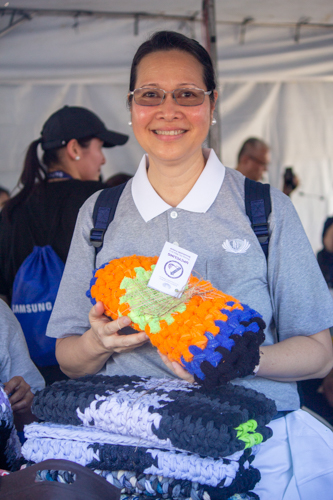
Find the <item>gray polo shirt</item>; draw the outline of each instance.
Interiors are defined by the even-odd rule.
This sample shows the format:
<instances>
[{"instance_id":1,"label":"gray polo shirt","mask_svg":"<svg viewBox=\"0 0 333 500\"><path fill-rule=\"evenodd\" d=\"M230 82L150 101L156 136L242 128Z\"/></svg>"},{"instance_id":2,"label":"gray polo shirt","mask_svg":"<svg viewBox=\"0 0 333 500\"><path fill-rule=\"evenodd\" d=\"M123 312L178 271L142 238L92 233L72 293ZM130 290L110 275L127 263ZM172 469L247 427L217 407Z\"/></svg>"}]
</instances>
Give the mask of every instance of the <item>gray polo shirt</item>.
<instances>
[{"instance_id":1,"label":"gray polo shirt","mask_svg":"<svg viewBox=\"0 0 333 500\"><path fill-rule=\"evenodd\" d=\"M104 244L95 261L95 250L89 241L90 230L93 226L92 213L98 193L91 196L80 210L62 281L47 332L49 336L58 338L83 334L89 327L88 315L91 304L85 293L88 289L93 269L115 258L132 255L159 256L165 242L177 243L184 248L199 255L194 268L204 279L210 280L215 287L245 303L262 315L267 326L265 345L271 345L277 341L276 330L281 341L296 335L313 335L333 325L333 302L299 218L289 198L276 189L271 188L272 210L270 218L270 229L271 233L268 264L246 214L244 200L244 176L235 170L223 167L213 151L203 150L208 159L204 170L189 194L178 207L171 207L162 200L150 185L146 172L146 158L144 157L135 176L126 186L120 199L114 219L105 234ZM152 345L147 344L129 353L114 354L108 361L102 373L161 377L167 374L173 376L163 363ZM295 383L276 382L259 377L250 376L244 379L236 379L233 383L256 389L276 401L278 410L291 410L299 408L299 400Z\"/></svg>"},{"instance_id":2,"label":"gray polo shirt","mask_svg":"<svg viewBox=\"0 0 333 500\"><path fill-rule=\"evenodd\" d=\"M39 371L31 360L25 338L19 322L6 303L0 299L0 382L5 383L15 376L22 376L31 387L33 393L44 388L45 384L44 380Z\"/></svg>"}]
</instances>

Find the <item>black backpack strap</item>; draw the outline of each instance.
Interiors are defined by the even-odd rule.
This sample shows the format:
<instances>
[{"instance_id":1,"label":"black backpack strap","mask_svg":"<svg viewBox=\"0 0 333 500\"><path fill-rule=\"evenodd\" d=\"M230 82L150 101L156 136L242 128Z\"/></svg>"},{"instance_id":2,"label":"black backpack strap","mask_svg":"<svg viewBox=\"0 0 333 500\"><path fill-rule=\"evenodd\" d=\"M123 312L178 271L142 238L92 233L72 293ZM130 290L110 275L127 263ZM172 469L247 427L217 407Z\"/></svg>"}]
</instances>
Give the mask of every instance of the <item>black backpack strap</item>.
<instances>
[{"instance_id":1,"label":"black backpack strap","mask_svg":"<svg viewBox=\"0 0 333 500\"><path fill-rule=\"evenodd\" d=\"M245 204L246 212L251 222L251 226L258 239L267 260L268 256L269 234L269 229L268 218L271 211L270 184L264 184L245 178Z\"/></svg>"},{"instance_id":2,"label":"black backpack strap","mask_svg":"<svg viewBox=\"0 0 333 500\"><path fill-rule=\"evenodd\" d=\"M90 233L90 241L96 250L96 254L100 251L103 245L104 235L109 225L113 220L120 197L127 183L122 184L111 188L104 189L99 195L94 206L93 217L94 226Z\"/></svg>"}]
</instances>

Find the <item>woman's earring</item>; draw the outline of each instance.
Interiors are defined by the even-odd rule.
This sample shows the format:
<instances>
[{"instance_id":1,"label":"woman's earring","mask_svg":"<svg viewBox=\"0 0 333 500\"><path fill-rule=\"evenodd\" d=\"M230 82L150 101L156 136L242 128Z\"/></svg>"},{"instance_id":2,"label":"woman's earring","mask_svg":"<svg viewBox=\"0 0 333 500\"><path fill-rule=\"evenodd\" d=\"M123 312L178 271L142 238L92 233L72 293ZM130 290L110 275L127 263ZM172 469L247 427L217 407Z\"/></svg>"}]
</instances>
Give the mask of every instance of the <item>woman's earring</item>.
<instances>
[{"instance_id":1,"label":"woman's earring","mask_svg":"<svg viewBox=\"0 0 333 500\"><path fill-rule=\"evenodd\" d=\"M132 126L132 121L129 121L128 124L130 126Z\"/></svg>"},{"instance_id":2,"label":"woman's earring","mask_svg":"<svg viewBox=\"0 0 333 500\"><path fill-rule=\"evenodd\" d=\"M80 156L77 155L75 158L76 161L80 160Z\"/></svg>"},{"instance_id":3,"label":"woman's earring","mask_svg":"<svg viewBox=\"0 0 333 500\"><path fill-rule=\"evenodd\" d=\"M215 118L213 118L211 122L211 124L212 126L216 124L217 122Z\"/></svg>"}]
</instances>

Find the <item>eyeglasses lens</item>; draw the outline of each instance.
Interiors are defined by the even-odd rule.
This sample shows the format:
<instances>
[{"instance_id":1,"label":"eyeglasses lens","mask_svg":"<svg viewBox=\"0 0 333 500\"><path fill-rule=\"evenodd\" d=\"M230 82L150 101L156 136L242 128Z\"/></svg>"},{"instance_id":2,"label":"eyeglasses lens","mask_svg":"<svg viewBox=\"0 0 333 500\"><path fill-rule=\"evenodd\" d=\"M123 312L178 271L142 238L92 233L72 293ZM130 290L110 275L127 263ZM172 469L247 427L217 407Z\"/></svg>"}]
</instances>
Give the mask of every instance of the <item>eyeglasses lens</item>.
<instances>
[{"instance_id":1,"label":"eyeglasses lens","mask_svg":"<svg viewBox=\"0 0 333 500\"><path fill-rule=\"evenodd\" d=\"M158 89L136 89L134 92L134 98L135 102L139 105L148 106L154 106L159 105L162 101L164 96L164 92L162 90Z\"/></svg>"},{"instance_id":2,"label":"eyeglasses lens","mask_svg":"<svg viewBox=\"0 0 333 500\"><path fill-rule=\"evenodd\" d=\"M174 98L179 105L184 106L196 106L202 104L205 98L205 94L203 90L199 89L191 89L181 88L173 91ZM160 105L163 101L165 93L162 89L136 89L134 92L134 98L135 102L139 105L146 106L155 106Z\"/></svg>"},{"instance_id":3,"label":"eyeglasses lens","mask_svg":"<svg viewBox=\"0 0 333 500\"><path fill-rule=\"evenodd\" d=\"M182 88L184 89L177 89L174 91L174 95L177 103L180 105L185 106L194 106L202 104L204 100L205 95L203 90L197 89L188 89Z\"/></svg>"}]
</instances>

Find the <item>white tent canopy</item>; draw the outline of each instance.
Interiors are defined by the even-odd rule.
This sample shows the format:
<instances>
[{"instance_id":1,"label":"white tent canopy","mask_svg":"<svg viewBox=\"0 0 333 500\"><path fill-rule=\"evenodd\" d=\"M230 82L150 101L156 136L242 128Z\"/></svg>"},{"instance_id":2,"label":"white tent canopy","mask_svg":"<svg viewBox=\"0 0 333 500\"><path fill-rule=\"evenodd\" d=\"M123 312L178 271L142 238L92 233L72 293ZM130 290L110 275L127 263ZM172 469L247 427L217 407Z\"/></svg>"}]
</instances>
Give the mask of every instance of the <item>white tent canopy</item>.
<instances>
[{"instance_id":1,"label":"white tent canopy","mask_svg":"<svg viewBox=\"0 0 333 500\"><path fill-rule=\"evenodd\" d=\"M281 176L286 166L292 166L302 182L292 197L315 251L321 246L320 236L324 220L333 209L333 4L327 0L296 0L276 2L269 0L215 0L219 87L219 111L222 122L222 161L229 166L235 166L237 152L244 139L251 136L261 137L271 145L273 155L268 178L273 186L282 187ZM65 104L86 106L96 112L109 128L132 135L126 146L106 150L108 163L104 166L104 177L120 171L134 173L142 153L128 125L129 115L125 105L131 59L139 44L157 29L172 29L194 37L204 43L200 0L165 1L129 0L15 0L7 2L6 14L0 17L0 33L13 23L12 29L3 32L0 41L0 145L1 149L0 184L12 189L17 184L26 148L30 142L39 137L41 126L51 113ZM14 7L21 10L10 16ZM101 14L86 14L92 10ZM72 11L68 15L60 9Z\"/></svg>"}]
</instances>

